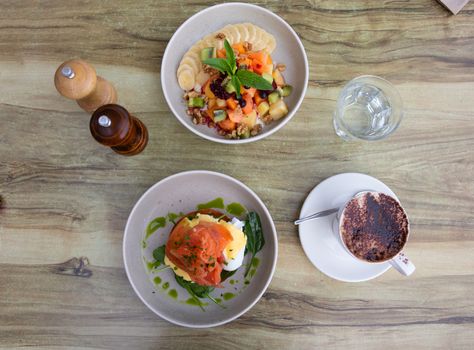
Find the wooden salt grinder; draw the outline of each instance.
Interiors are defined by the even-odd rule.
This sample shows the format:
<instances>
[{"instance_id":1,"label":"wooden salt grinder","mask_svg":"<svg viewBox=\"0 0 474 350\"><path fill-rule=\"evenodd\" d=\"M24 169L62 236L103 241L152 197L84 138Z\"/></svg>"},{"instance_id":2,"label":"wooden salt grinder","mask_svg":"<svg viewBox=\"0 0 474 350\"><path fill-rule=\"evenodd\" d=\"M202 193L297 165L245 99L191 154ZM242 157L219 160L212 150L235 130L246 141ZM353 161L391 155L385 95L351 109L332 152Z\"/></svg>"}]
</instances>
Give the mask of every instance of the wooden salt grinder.
<instances>
[{"instance_id":1,"label":"wooden salt grinder","mask_svg":"<svg viewBox=\"0 0 474 350\"><path fill-rule=\"evenodd\" d=\"M90 131L95 140L104 145L110 147L117 153L124 155L134 155L140 153L145 147L148 141L148 134L146 126L137 118L130 115L128 111L120 105L114 104L110 104L99 107L93 114L90 121Z\"/></svg>"},{"instance_id":2,"label":"wooden salt grinder","mask_svg":"<svg viewBox=\"0 0 474 350\"><path fill-rule=\"evenodd\" d=\"M95 69L83 60L69 60L60 65L56 72L54 81L56 88L60 94L70 99L77 100L78 105L87 112L91 113L104 104L117 103L117 94L115 88L106 80L96 75Z\"/></svg>"}]
</instances>

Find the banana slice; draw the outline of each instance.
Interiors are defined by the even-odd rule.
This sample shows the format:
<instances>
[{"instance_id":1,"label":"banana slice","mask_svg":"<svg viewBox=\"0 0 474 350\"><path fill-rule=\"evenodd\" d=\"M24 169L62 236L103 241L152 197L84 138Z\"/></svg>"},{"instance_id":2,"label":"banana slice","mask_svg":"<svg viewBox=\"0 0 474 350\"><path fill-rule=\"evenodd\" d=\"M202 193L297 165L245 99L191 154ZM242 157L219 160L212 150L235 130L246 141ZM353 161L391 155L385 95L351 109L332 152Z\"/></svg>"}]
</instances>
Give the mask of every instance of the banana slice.
<instances>
[{"instance_id":1,"label":"banana slice","mask_svg":"<svg viewBox=\"0 0 474 350\"><path fill-rule=\"evenodd\" d=\"M274 36L270 34L269 33L267 37L266 48L267 50L270 54L275 50L276 46L276 40Z\"/></svg>"},{"instance_id":2,"label":"banana slice","mask_svg":"<svg viewBox=\"0 0 474 350\"><path fill-rule=\"evenodd\" d=\"M259 51L265 48L266 40L267 33L262 29L258 27L257 28L255 40L255 41L253 44L253 50Z\"/></svg>"},{"instance_id":3,"label":"banana slice","mask_svg":"<svg viewBox=\"0 0 474 350\"><path fill-rule=\"evenodd\" d=\"M200 48L201 42L200 45L195 45L189 50L188 51L185 55L191 55L200 57L201 47Z\"/></svg>"},{"instance_id":4,"label":"banana slice","mask_svg":"<svg viewBox=\"0 0 474 350\"><path fill-rule=\"evenodd\" d=\"M240 33L235 25L230 25L228 31L230 35L233 39L233 44L240 43L241 41Z\"/></svg>"},{"instance_id":5,"label":"banana slice","mask_svg":"<svg viewBox=\"0 0 474 350\"><path fill-rule=\"evenodd\" d=\"M249 33L249 37L247 41L253 44L256 38L257 31L256 26L250 23L246 23L244 24L247 29Z\"/></svg>"},{"instance_id":6,"label":"banana slice","mask_svg":"<svg viewBox=\"0 0 474 350\"><path fill-rule=\"evenodd\" d=\"M215 33L212 33L207 35L201 40L204 42L210 42L215 40Z\"/></svg>"},{"instance_id":7,"label":"banana slice","mask_svg":"<svg viewBox=\"0 0 474 350\"><path fill-rule=\"evenodd\" d=\"M178 75L178 83L181 88L186 91L192 90L194 88L195 84L195 75L193 71L189 69L185 69L187 70L182 70Z\"/></svg>"},{"instance_id":8,"label":"banana slice","mask_svg":"<svg viewBox=\"0 0 474 350\"><path fill-rule=\"evenodd\" d=\"M198 66L199 68L201 64L201 57L200 53L201 52L197 53L193 51L190 51L184 55L183 58L186 57L188 57L194 60Z\"/></svg>"},{"instance_id":9,"label":"banana slice","mask_svg":"<svg viewBox=\"0 0 474 350\"><path fill-rule=\"evenodd\" d=\"M194 52L198 54L199 54L204 47L205 47L204 40L200 40L189 50Z\"/></svg>"},{"instance_id":10,"label":"banana slice","mask_svg":"<svg viewBox=\"0 0 474 350\"><path fill-rule=\"evenodd\" d=\"M224 39L220 40L222 39L217 39L215 43L215 46L217 50L220 50L224 48Z\"/></svg>"},{"instance_id":11,"label":"banana slice","mask_svg":"<svg viewBox=\"0 0 474 350\"><path fill-rule=\"evenodd\" d=\"M180 64L179 68L178 66L177 74L179 75L182 71L189 70L193 72L198 73L198 71L195 71L193 68L193 67L186 63L182 64Z\"/></svg>"},{"instance_id":12,"label":"banana slice","mask_svg":"<svg viewBox=\"0 0 474 350\"><path fill-rule=\"evenodd\" d=\"M272 53L276 47L276 41L275 37L271 34L262 29L261 30L261 35L260 40L264 46L264 50L265 48L267 52Z\"/></svg>"},{"instance_id":13,"label":"banana slice","mask_svg":"<svg viewBox=\"0 0 474 350\"><path fill-rule=\"evenodd\" d=\"M241 43L242 42L248 42L249 36L249 32L247 28L244 24L237 24L236 27L239 32L240 36Z\"/></svg>"},{"instance_id":14,"label":"banana slice","mask_svg":"<svg viewBox=\"0 0 474 350\"><path fill-rule=\"evenodd\" d=\"M226 38L227 39L231 45L235 43L235 39L233 33L231 33L227 25L226 27L219 31L219 32L225 35L225 39L223 39L222 41L223 43Z\"/></svg>"},{"instance_id":15,"label":"banana slice","mask_svg":"<svg viewBox=\"0 0 474 350\"><path fill-rule=\"evenodd\" d=\"M205 46L206 48L213 47L217 49L218 49L218 41L221 41L217 39L208 39L210 40L206 40L206 46Z\"/></svg>"},{"instance_id":16,"label":"banana slice","mask_svg":"<svg viewBox=\"0 0 474 350\"><path fill-rule=\"evenodd\" d=\"M199 72L200 70L201 62L196 60L194 54L192 53L185 55L180 64L180 66L184 66L185 65L190 66L193 71L195 74Z\"/></svg>"},{"instance_id":17,"label":"banana slice","mask_svg":"<svg viewBox=\"0 0 474 350\"><path fill-rule=\"evenodd\" d=\"M196 76L196 83L200 84L202 86L209 80L210 76L209 74L204 72L205 71L200 71Z\"/></svg>"},{"instance_id":18,"label":"banana slice","mask_svg":"<svg viewBox=\"0 0 474 350\"><path fill-rule=\"evenodd\" d=\"M276 41L275 37L271 34L262 29L262 32L261 41L264 47L263 47L268 53L272 53L276 47Z\"/></svg>"}]
</instances>

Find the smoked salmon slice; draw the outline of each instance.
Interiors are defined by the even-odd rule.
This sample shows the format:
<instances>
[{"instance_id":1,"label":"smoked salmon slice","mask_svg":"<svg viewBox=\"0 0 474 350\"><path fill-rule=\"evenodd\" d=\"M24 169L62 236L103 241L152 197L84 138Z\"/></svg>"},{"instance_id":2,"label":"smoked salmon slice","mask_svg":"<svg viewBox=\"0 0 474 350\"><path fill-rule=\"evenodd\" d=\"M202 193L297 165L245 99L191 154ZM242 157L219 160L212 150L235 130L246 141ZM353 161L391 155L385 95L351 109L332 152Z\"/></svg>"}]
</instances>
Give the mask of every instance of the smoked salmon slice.
<instances>
[{"instance_id":1,"label":"smoked salmon slice","mask_svg":"<svg viewBox=\"0 0 474 350\"><path fill-rule=\"evenodd\" d=\"M166 247L166 255L175 265L188 273L193 282L205 286L220 286L221 278L221 273L224 262L223 252L225 248L233 239L231 233L223 226L217 223L202 221L197 225L191 228L188 220L180 220L171 232Z\"/></svg>"}]
</instances>

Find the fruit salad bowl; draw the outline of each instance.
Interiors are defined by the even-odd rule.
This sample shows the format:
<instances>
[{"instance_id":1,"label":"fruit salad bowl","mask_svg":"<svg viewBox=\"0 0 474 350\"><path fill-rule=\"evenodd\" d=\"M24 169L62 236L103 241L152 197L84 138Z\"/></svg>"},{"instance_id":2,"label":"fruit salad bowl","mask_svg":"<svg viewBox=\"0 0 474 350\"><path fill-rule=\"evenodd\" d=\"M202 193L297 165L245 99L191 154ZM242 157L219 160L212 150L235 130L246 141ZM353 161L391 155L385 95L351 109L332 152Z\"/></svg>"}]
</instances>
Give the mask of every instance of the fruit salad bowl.
<instances>
[{"instance_id":1,"label":"fruit salad bowl","mask_svg":"<svg viewBox=\"0 0 474 350\"><path fill-rule=\"evenodd\" d=\"M308 83L309 73L307 57L303 45L294 30L280 17L268 10L252 4L236 3L226 3L210 7L199 12L188 19L179 27L169 42L162 59L161 79L164 96L175 117L188 129L197 135L211 141L228 144L253 142L264 138L278 131L294 117L304 98ZM229 59L229 53L225 47L227 39L236 54L243 52L242 56L235 58L238 63L236 75L244 82L236 89L231 76L224 76L221 69L221 79L214 80L212 85L202 68L209 69L208 63L217 58ZM263 68L252 65L249 71L261 74L272 85L271 89L250 85L251 80L244 74L239 75L241 68L260 61L262 52L271 52L270 65L270 71L265 71L269 64L264 64ZM242 108L244 121L250 120L252 133L240 134L240 128L244 123L238 124ZM217 96L217 102L226 103L222 109L218 106L207 105L209 94ZM238 135L227 133L228 124L233 125L231 121L236 121ZM244 52L247 47L243 48L249 41L252 52ZM247 56L256 60L246 62ZM197 118L191 113L197 109ZM222 31L222 40L217 40ZM207 46L215 46L213 51Z\"/></svg>"}]
</instances>

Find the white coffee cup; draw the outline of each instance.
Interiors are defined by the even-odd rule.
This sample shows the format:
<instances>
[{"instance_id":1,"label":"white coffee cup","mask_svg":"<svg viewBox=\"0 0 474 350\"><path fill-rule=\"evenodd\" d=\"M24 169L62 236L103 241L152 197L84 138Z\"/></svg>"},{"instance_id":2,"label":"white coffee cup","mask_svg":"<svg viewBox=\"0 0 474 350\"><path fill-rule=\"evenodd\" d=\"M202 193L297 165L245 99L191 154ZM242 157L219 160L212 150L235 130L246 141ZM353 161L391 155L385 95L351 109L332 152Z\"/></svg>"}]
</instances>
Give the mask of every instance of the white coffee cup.
<instances>
[{"instance_id":1,"label":"white coffee cup","mask_svg":"<svg viewBox=\"0 0 474 350\"><path fill-rule=\"evenodd\" d=\"M415 270L415 266L402 251L408 240L410 233L410 227L408 219L406 215L408 227L408 232L403 244L396 255L380 261L369 261L356 256L347 246L342 234L341 227L344 216L344 212L349 203L354 199L371 194L376 195L381 192L369 191L363 191L358 193L341 206L333 222L333 232L337 240L344 248L347 253L359 261L362 261L368 264L379 264L389 262L397 271L406 276L411 275ZM401 204L397 201L403 211L405 212ZM383 194L390 197L397 200L391 196Z\"/></svg>"}]
</instances>

